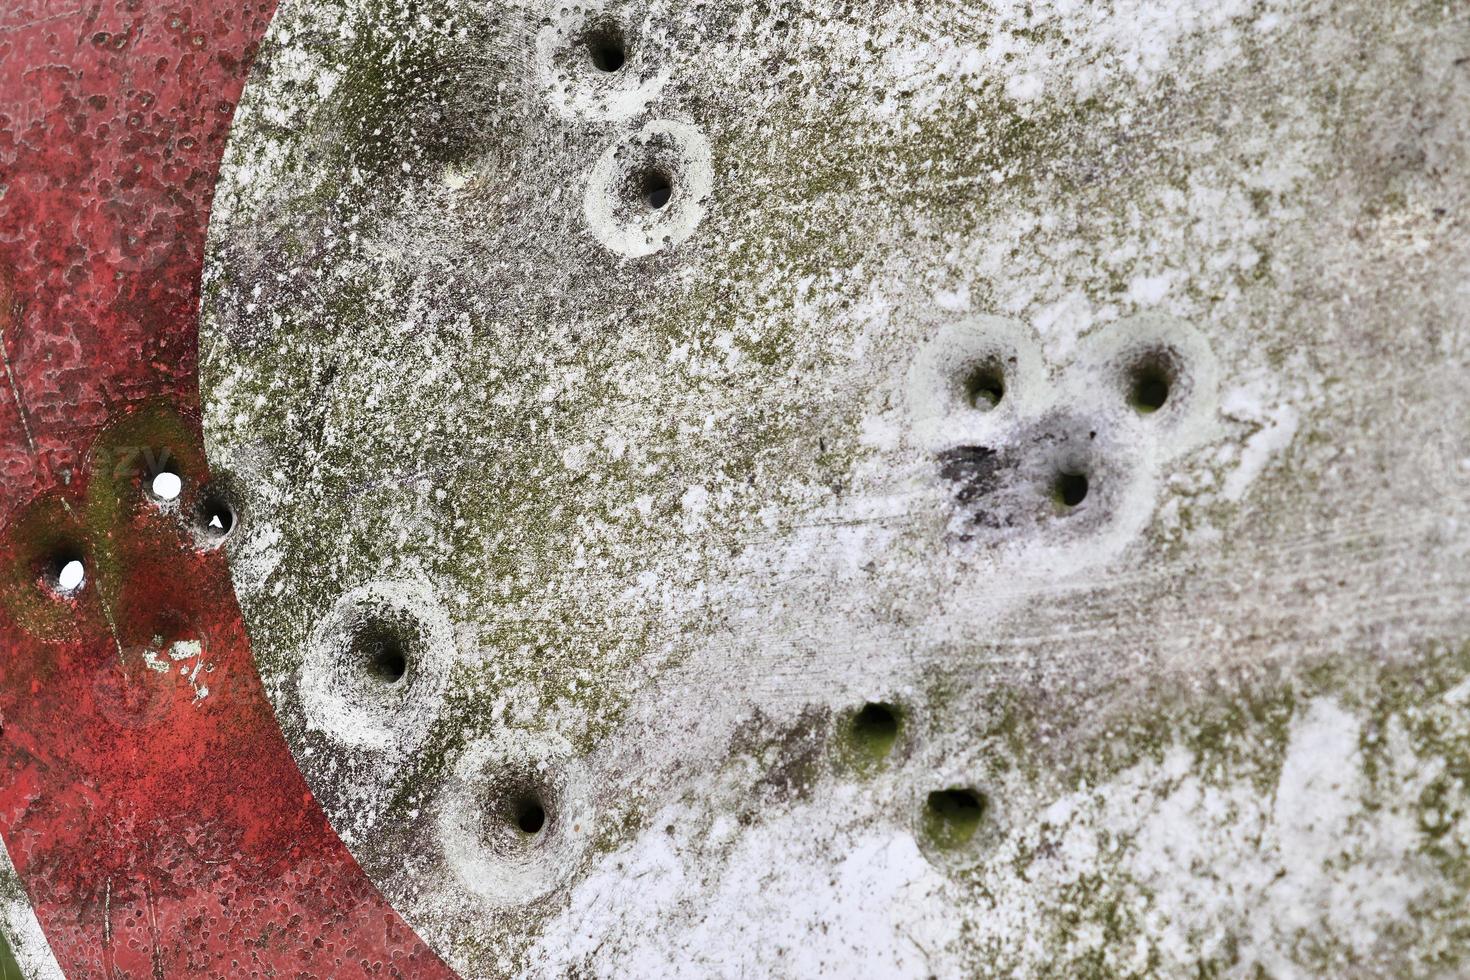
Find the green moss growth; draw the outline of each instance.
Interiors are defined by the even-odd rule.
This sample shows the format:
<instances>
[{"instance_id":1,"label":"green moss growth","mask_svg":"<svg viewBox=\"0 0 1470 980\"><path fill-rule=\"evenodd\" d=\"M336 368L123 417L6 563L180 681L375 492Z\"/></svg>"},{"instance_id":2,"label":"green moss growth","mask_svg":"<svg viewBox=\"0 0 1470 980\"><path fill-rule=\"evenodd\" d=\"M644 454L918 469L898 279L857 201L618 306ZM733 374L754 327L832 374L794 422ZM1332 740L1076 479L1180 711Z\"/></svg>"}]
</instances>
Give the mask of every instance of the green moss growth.
<instances>
[{"instance_id":1,"label":"green moss growth","mask_svg":"<svg viewBox=\"0 0 1470 980\"><path fill-rule=\"evenodd\" d=\"M419 162L442 165L460 160L471 149L456 135L455 110L446 104L457 81L446 53L454 49L448 14L435 3L422 0L399 3L371 2L359 18L353 43L343 59L347 70L339 89L341 96L332 118L342 137L335 145L347 155L340 162L373 174L385 174Z\"/></svg>"}]
</instances>

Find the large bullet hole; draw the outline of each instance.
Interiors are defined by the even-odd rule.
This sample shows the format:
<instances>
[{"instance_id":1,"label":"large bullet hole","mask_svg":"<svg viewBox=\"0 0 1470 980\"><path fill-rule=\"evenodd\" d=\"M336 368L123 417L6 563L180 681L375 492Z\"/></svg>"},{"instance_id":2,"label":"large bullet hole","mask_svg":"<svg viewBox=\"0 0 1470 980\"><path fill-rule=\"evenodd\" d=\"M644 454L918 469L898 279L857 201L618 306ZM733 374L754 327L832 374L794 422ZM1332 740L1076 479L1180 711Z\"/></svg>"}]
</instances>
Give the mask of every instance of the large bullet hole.
<instances>
[{"instance_id":1,"label":"large bullet hole","mask_svg":"<svg viewBox=\"0 0 1470 980\"><path fill-rule=\"evenodd\" d=\"M988 802L982 793L970 788L953 788L930 792L927 797L924 821L926 831L930 839L936 846L946 850L959 848L970 842L978 830L988 808Z\"/></svg>"},{"instance_id":2,"label":"large bullet hole","mask_svg":"<svg viewBox=\"0 0 1470 980\"><path fill-rule=\"evenodd\" d=\"M408 671L410 663L408 648L398 624L379 619L369 619L359 626L352 640L351 655L368 677L382 685L396 685L403 680Z\"/></svg>"},{"instance_id":3,"label":"large bullet hole","mask_svg":"<svg viewBox=\"0 0 1470 980\"><path fill-rule=\"evenodd\" d=\"M965 377L963 385L966 405L981 410L988 410L998 406L1005 394L1005 377L1001 364L989 362L972 367Z\"/></svg>"},{"instance_id":4,"label":"large bullet hole","mask_svg":"<svg viewBox=\"0 0 1470 980\"><path fill-rule=\"evenodd\" d=\"M585 41L592 64L600 71L607 73L617 72L625 65L627 58L627 47L621 32L615 27L610 25L597 28L586 36Z\"/></svg>"},{"instance_id":5,"label":"large bullet hole","mask_svg":"<svg viewBox=\"0 0 1470 980\"><path fill-rule=\"evenodd\" d=\"M1063 471L1058 473L1054 479L1052 491L1056 502L1063 507L1069 509L1079 506L1087 497L1089 490L1089 483L1086 474L1073 471Z\"/></svg>"},{"instance_id":6,"label":"large bullet hole","mask_svg":"<svg viewBox=\"0 0 1470 980\"><path fill-rule=\"evenodd\" d=\"M539 798L532 794L522 794L513 803L513 819L518 829L528 835L538 834L546 824L546 815L544 807Z\"/></svg>"},{"instance_id":7,"label":"large bullet hole","mask_svg":"<svg viewBox=\"0 0 1470 980\"><path fill-rule=\"evenodd\" d=\"M671 198L673 190L672 178L665 172L655 167L646 171L642 176L639 182L639 194L644 203L651 209L656 210L662 209L668 203Z\"/></svg>"},{"instance_id":8,"label":"large bullet hole","mask_svg":"<svg viewBox=\"0 0 1470 980\"><path fill-rule=\"evenodd\" d=\"M849 732L853 745L858 751L861 762L879 763L890 754L897 741L900 728L900 714L893 705L871 702L866 704L852 716L849 726Z\"/></svg>"},{"instance_id":9,"label":"large bullet hole","mask_svg":"<svg viewBox=\"0 0 1470 980\"><path fill-rule=\"evenodd\" d=\"M1133 366L1129 373L1128 383L1129 387L1128 398L1130 405L1141 414L1150 414L1162 408L1169 399L1174 375L1163 357L1153 356L1142 359Z\"/></svg>"}]
</instances>

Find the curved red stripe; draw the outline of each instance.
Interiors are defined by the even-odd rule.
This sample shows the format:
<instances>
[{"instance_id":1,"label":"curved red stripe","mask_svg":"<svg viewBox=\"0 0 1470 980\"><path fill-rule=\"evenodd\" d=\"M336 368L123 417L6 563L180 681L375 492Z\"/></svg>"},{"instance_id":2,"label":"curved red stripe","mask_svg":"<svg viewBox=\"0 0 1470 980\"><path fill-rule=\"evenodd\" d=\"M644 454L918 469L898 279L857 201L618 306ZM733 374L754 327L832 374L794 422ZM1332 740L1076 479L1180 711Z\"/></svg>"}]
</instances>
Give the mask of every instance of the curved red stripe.
<instances>
[{"instance_id":1,"label":"curved red stripe","mask_svg":"<svg viewBox=\"0 0 1470 980\"><path fill-rule=\"evenodd\" d=\"M295 765L254 669L222 551L210 549L195 522L210 481L197 420L197 312L206 223L229 121L274 4L212 1L160 5L149 0L19 0L0 9L0 510L0 641L0 828L57 958L70 976L450 976L449 971L385 902L333 832ZM151 500L146 483L161 465L184 477L185 495L170 508ZM51 579L58 561L72 556L85 562L89 580L75 597L58 594Z\"/></svg>"}]
</instances>

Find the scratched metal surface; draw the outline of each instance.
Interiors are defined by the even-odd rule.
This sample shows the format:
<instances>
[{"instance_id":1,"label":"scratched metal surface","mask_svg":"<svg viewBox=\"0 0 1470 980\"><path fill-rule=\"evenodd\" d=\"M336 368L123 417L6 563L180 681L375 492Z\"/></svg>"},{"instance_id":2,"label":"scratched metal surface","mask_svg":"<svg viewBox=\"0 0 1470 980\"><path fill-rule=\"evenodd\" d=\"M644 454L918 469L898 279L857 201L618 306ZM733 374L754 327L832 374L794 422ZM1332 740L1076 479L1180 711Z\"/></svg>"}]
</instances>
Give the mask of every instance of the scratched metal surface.
<instances>
[{"instance_id":1,"label":"scratched metal surface","mask_svg":"<svg viewBox=\"0 0 1470 980\"><path fill-rule=\"evenodd\" d=\"M340 843L293 762L255 672L217 534L207 523L219 495L203 453L197 413L197 308L205 232L225 138L252 56L273 12L272 3L8 2L0 11L0 343L4 369L0 416L0 720L0 830L55 959L68 976L442 976L448 972L384 901ZM153 496L150 481L162 470L181 478L183 491L173 502ZM73 559L86 567L82 587L69 593L57 582L60 566Z\"/></svg>"}]
</instances>

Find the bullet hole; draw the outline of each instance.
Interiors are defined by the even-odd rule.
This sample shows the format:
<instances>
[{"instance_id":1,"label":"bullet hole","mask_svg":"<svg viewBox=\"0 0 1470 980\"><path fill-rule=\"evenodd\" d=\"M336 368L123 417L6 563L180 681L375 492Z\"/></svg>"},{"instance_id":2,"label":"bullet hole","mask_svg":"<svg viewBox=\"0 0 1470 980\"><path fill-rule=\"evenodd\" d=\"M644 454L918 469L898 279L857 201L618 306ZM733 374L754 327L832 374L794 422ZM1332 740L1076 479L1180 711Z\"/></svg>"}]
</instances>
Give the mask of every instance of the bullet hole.
<instances>
[{"instance_id":1,"label":"bullet hole","mask_svg":"<svg viewBox=\"0 0 1470 980\"><path fill-rule=\"evenodd\" d=\"M927 798L924 816L925 831L930 840L941 849L950 850L962 847L973 839L986 814L988 803L984 795L971 788L952 788L930 792Z\"/></svg>"},{"instance_id":2,"label":"bullet hole","mask_svg":"<svg viewBox=\"0 0 1470 980\"><path fill-rule=\"evenodd\" d=\"M508 746L498 740L471 741L454 765L452 777L434 794L441 798L435 806L435 834L444 845L447 863L467 890L495 907L522 909L563 882L580 867L579 856L591 842L592 821L585 768L548 744L520 741Z\"/></svg>"},{"instance_id":3,"label":"bullet hole","mask_svg":"<svg viewBox=\"0 0 1470 980\"><path fill-rule=\"evenodd\" d=\"M395 683L402 679L407 669L407 660L402 651L397 649L382 649L375 656L371 663L370 671L380 679L390 683Z\"/></svg>"},{"instance_id":4,"label":"bullet hole","mask_svg":"<svg viewBox=\"0 0 1470 980\"><path fill-rule=\"evenodd\" d=\"M588 177L583 204L588 228L601 244L628 258L647 256L688 239L703 218L713 183L707 141L695 126L670 120L654 120L605 149Z\"/></svg>"},{"instance_id":5,"label":"bullet hole","mask_svg":"<svg viewBox=\"0 0 1470 980\"><path fill-rule=\"evenodd\" d=\"M177 474L167 471L156 473L150 484L150 492L157 501L168 503L177 500L182 491L182 480Z\"/></svg>"},{"instance_id":6,"label":"bullet hole","mask_svg":"<svg viewBox=\"0 0 1470 980\"><path fill-rule=\"evenodd\" d=\"M639 194L644 203L652 210L662 209L671 199L673 188L672 181L669 175L660 169L650 169L643 174L639 182Z\"/></svg>"},{"instance_id":7,"label":"bullet hole","mask_svg":"<svg viewBox=\"0 0 1470 980\"><path fill-rule=\"evenodd\" d=\"M595 68L604 73L615 73L624 67L627 59L626 43L619 30L612 26L605 26L595 30L587 35L585 41L590 59Z\"/></svg>"},{"instance_id":8,"label":"bullet hole","mask_svg":"<svg viewBox=\"0 0 1470 980\"><path fill-rule=\"evenodd\" d=\"M147 495L156 503L171 503L177 500L182 492L183 482L176 463L171 452L166 446L160 449L142 448L141 454L144 465L143 478Z\"/></svg>"},{"instance_id":9,"label":"bullet hole","mask_svg":"<svg viewBox=\"0 0 1470 980\"><path fill-rule=\"evenodd\" d=\"M1052 489L1053 496L1057 503L1064 508L1069 509L1079 506L1087 497L1089 490L1089 483L1086 475L1079 472L1062 471L1055 476Z\"/></svg>"},{"instance_id":10,"label":"bullet hole","mask_svg":"<svg viewBox=\"0 0 1470 980\"><path fill-rule=\"evenodd\" d=\"M536 835L542 830L546 822L546 815L544 807L540 800L533 794L523 794L516 799L513 804L513 818L516 826L523 833L529 835Z\"/></svg>"},{"instance_id":11,"label":"bullet hole","mask_svg":"<svg viewBox=\"0 0 1470 980\"><path fill-rule=\"evenodd\" d=\"M208 542L217 544L224 541L231 533L236 526L237 520L233 507L218 493L210 492L200 502L196 518L198 523L200 535Z\"/></svg>"},{"instance_id":12,"label":"bullet hole","mask_svg":"<svg viewBox=\"0 0 1470 980\"><path fill-rule=\"evenodd\" d=\"M968 406L985 411L995 408L1003 399L1005 392L1005 379L1003 370L998 363L990 362L975 366L966 374L963 384L965 401Z\"/></svg>"},{"instance_id":13,"label":"bullet hole","mask_svg":"<svg viewBox=\"0 0 1470 980\"><path fill-rule=\"evenodd\" d=\"M869 702L852 715L849 725L849 734L853 744L860 754L860 761L879 763L889 755L897 741L900 728L900 717L896 708L890 704Z\"/></svg>"},{"instance_id":14,"label":"bullet hole","mask_svg":"<svg viewBox=\"0 0 1470 980\"><path fill-rule=\"evenodd\" d=\"M53 556L49 562L45 578L52 591L61 596L69 597L79 593L85 584L86 570L81 555L66 550Z\"/></svg>"},{"instance_id":15,"label":"bullet hole","mask_svg":"<svg viewBox=\"0 0 1470 980\"><path fill-rule=\"evenodd\" d=\"M1172 385L1172 372L1163 357L1152 356L1142 359L1131 368L1128 380L1128 402L1139 414L1150 414L1162 408L1168 400Z\"/></svg>"},{"instance_id":16,"label":"bullet hole","mask_svg":"<svg viewBox=\"0 0 1470 980\"><path fill-rule=\"evenodd\" d=\"M359 664L362 671L367 677L380 684L393 685L402 682L408 672L410 658L402 632L398 624L380 619L369 619L358 625L350 647L350 656Z\"/></svg>"},{"instance_id":17,"label":"bullet hole","mask_svg":"<svg viewBox=\"0 0 1470 980\"><path fill-rule=\"evenodd\" d=\"M482 838L488 847L509 854L528 846L540 846L556 837L556 789L545 782L539 773L525 770L500 773L494 778L491 791L484 799L484 813L488 819L482 822Z\"/></svg>"}]
</instances>

